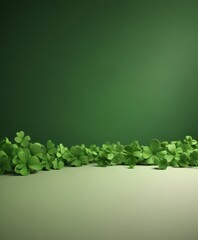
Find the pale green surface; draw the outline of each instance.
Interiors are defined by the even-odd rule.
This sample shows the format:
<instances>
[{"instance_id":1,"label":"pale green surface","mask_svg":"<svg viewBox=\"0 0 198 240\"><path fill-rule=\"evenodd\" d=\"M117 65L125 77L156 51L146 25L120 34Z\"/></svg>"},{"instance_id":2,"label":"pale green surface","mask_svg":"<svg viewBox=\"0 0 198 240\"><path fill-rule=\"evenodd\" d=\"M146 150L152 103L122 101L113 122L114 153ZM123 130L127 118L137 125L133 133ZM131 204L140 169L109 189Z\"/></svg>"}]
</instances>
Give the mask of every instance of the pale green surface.
<instances>
[{"instance_id":1,"label":"pale green surface","mask_svg":"<svg viewBox=\"0 0 198 240\"><path fill-rule=\"evenodd\" d=\"M198 199L198 169L179 169L169 168L164 171L155 170L153 167L141 166L137 166L134 170L130 170L123 166L109 167L105 168L90 166L85 166L77 168L65 168L60 171L40 172L27 177L13 176L0 176L0 183L1 194L0 203L0 239L5 240L19 239L24 240L31 239L42 240L46 239L51 240L57 239L58 240L107 240L111 239L120 240L146 240L178 240L193 240L198 239L198 227L197 229L198 215L197 205Z\"/></svg>"}]
</instances>

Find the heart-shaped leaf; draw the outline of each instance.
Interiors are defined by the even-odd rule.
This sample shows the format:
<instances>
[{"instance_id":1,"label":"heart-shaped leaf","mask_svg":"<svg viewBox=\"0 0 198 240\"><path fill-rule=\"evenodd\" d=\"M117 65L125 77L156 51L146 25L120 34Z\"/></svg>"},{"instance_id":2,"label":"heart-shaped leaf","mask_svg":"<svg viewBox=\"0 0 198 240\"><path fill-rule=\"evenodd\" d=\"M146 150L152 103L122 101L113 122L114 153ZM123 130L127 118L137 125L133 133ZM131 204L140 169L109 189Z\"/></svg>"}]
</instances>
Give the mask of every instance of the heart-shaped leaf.
<instances>
[{"instance_id":1,"label":"heart-shaped leaf","mask_svg":"<svg viewBox=\"0 0 198 240\"><path fill-rule=\"evenodd\" d=\"M159 150L160 146L160 141L157 139L152 139L150 144L150 148L153 153L155 153Z\"/></svg>"},{"instance_id":2,"label":"heart-shaped leaf","mask_svg":"<svg viewBox=\"0 0 198 240\"><path fill-rule=\"evenodd\" d=\"M42 169L42 164L36 156L31 156L28 162L28 166L30 169L38 171Z\"/></svg>"}]
</instances>

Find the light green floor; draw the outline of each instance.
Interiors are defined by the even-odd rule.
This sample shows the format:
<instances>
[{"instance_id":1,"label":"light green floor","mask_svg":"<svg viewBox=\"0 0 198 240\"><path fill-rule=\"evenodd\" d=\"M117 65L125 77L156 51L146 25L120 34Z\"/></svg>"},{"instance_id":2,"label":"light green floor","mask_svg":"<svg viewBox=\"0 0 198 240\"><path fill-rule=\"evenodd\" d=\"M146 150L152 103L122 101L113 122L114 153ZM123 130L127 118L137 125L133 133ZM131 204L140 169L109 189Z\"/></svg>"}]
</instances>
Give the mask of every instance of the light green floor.
<instances>
[{"instance_id":1,"label":"light green floor","mask_svg":"<svg viewBox=\"0 0 198 240\"><path fill-rule=\"evenodd\" d=\"M41 172L26 177L14 176L0 176L0 239L5 240L103 240L198 240L198 169L179 169L169 168L164 171L155 170L153 167L143 166L137 166L132 170L122 166L117 166L104 168L91 166L85 166L77 168L65 168L59 171Z\"/></svg>"}]
</instances>

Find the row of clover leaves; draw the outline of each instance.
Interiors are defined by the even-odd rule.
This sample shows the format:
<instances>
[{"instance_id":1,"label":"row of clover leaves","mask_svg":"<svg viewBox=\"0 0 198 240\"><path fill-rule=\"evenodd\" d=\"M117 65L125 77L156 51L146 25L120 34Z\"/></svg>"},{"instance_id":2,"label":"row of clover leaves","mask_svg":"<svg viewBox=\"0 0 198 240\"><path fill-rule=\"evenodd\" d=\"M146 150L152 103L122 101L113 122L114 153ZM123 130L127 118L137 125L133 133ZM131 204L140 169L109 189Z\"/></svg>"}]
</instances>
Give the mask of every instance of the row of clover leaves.
<instances>
[{"instance_id":1,"label":"row of clover leaves","mask_svg":"<svg viewBox=\"0 0 198 240\"><path fill-rule=\"evenodd\" d=\"M54 169L59 170L66 166L78 167L84 165L95 163L99 166L103 167L115 165L125 165L132 169L137 165L157 165L159 170L165 170L168 166L177 167L193 167L198 166L198 142L190 136L186 136L182 141L160 141L157 139L152 139L149 145L147 146L140 145L138 141L133 141L127 145L122 145L120 142L112 143L107 142L99 146L93 144L87 147L84 144L72 146L69 148L65 146L61 143L56 145L50 140L48 140L45 146L39 142L31 143L31 136L25 135L24 131L17 132L13 143L6 137L0 141L0 174L14 173L25 176L37 171Z\"/></svg>"}]
</instances>

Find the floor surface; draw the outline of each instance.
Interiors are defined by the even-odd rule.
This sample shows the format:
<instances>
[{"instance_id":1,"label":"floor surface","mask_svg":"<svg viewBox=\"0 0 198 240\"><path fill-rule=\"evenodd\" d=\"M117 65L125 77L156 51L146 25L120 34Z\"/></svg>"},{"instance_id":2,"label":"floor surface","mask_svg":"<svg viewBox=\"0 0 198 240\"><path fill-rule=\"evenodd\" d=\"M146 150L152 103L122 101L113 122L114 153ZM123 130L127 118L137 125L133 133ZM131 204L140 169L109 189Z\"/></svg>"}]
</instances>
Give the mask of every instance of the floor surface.
<instances>
[{"instance_id":1,"label":"floor surface","mask_svg":"<svg viewBox=\"0 0 198 240\"><path fill-rule=\"evenodd\" d=\"M124 166L114 166L103 168L90 165L76 168L66 167L59 171L44 171L24 177L22 176L10 176L6 175L0 176L0 239L7 240L87 240L198 240L198 168L169 168L166 170L157 170L152 166L137 166L133 169L129 169Z\"/></svg>"}]
</instances>

